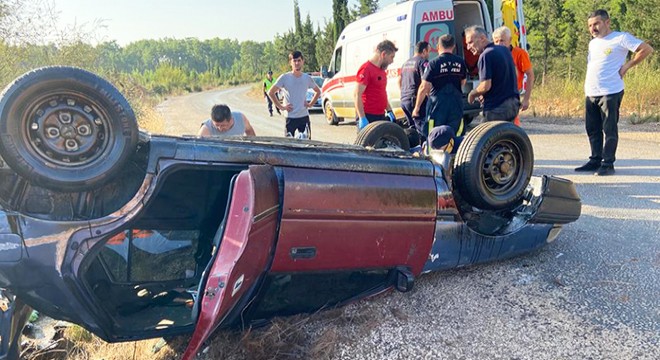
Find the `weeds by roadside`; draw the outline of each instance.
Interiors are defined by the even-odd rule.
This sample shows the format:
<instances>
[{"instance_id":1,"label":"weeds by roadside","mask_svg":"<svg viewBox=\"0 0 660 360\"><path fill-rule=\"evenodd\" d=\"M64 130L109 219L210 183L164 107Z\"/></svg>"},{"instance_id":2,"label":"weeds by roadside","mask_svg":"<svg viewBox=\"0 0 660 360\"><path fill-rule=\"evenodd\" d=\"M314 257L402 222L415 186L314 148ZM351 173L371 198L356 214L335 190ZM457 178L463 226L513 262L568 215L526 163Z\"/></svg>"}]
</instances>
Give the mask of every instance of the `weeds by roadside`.
<instances>
[{"instance_id":1,"label":"weeds by roadside","mask_svg":"<svg viewBox=\"0 0 660 360\"><path fill-rule=\"evenodd\" d=\"M660 122L660 81L653 81L660 78L660 70L654 68L648 64L642 64L628 71L625 78L625 93L621 107L621 117L633 124L637 124L653 122ZM580 118L584 117L584 103L585 99L583 87L583 79L568 80L563 78L547 76L544 84L537 83L532 95L531 115L542 117L569 117Z\"/></svg>"}]
</instances>

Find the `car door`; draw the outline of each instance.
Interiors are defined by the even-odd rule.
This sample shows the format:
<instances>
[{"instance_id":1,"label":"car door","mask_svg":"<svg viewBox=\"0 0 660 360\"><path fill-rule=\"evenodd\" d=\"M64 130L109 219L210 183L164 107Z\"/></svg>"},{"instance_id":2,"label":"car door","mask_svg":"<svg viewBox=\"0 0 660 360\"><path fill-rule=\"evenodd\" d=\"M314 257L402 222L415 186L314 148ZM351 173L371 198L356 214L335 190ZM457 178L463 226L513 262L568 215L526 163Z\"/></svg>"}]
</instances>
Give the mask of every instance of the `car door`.
<instances>
[{"instance_id":1,"label":"car door","mask_svg":"<svg viewBox=\"0 0 660 360\"><path fill-rule=\"evenodd\" d=\"M271 260L276 235L280 205L277 179L272 166L250 166L252 167L239 173L235 178L229 207L225 219L216 236L221 240L214 250L213 258L209 267L205 273L197 305L198 314L195 329L189 344L182 359L193 359L202 345L216 328L222 324L232 311L240 311L253 294Z\"/></svg>"},{"instance_id":2,"label":"car door","mask_svg":"<svg viewBox=\"0 0 660 360\"><path fill-rule=\"evenodd\" d=\"M384 173L294 168L284 168L278 171L283 180L283 192L282 213L274 259L257 298L245 312L244 320L257 324L272 317L314 312L376 294L394 286L404 292L411 288L414 277L420 273L430 251L435 229L436 199L434 177Z\"/></svg>"}]
</instances>

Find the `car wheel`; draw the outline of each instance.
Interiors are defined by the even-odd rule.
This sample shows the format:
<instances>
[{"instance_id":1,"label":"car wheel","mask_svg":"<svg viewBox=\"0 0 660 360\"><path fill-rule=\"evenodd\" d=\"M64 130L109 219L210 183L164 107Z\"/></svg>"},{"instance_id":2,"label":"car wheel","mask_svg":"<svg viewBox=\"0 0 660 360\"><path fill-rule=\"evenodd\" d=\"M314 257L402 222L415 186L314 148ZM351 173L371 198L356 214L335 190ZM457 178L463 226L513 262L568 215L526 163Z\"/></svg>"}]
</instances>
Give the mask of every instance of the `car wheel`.
<instances>
[{"instance_id":1,"label":"car wheel","mask_svg":"<svg viewBox=\"0 0 660 360\"><path fill-rule=\"evenodd\" d=\"M530 140L523 130L510 122L486 122L477 126L465 137L456 154L453 172L454 187L470 205L487 210L504 210L512 208L520 203L533 171L533 150Z\"/></svg>"},{"instance_id":2,"label":"car wheel","mask_svg":"<svg viewBox=\"0 0 660 360\"><path fill-rule=\"evenodd\" d=\"M339 120L334 111L332 107L332 105L330 101L326 101L324 105L324 109L325 109L324 113L326 120L329 125L338 125L339 121Z\"/></svg>"},{"instance_id":3,"label":"car wheel","mask_svg":"<svg viewBox=\"0 0 660 360\"><path fill-rule=\"evenodd\" d=\"M115 176L135 150L139 134L135 115L127 101L115 87L105 80L85 70L71 67L45 67L26 73L6 87L0 99L0 154L14 171L34 184L59 191L81 191L98 187Z\"/></svg>"},{"instance_id":4,"label":"car wheel","mask_svg":"<svg viewBox=\"0 0 660 360\"><path fill-rule=\"evenodd\" d=\"M408 138L403 129L398 124L388 121L377 121L367 125L367 126L360 131L354 144L366 147L371 147L375 149L393 149L409 151L410 149Z\"/></svg>"}]
</instances>

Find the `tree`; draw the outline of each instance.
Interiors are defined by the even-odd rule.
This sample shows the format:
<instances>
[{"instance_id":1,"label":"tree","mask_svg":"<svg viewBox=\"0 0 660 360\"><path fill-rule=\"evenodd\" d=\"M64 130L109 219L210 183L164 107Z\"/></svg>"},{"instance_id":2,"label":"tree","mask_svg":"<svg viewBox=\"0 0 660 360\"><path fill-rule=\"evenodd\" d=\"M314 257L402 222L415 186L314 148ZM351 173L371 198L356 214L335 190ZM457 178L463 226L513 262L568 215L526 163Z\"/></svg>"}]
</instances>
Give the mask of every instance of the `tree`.
<instances>
[{"instance_id":1,"label":"tree","mask_svg":"<svg viewBox=\"0 0 660 360\"><path fill-rule=\"evenodd\" d=\"M375 13L379 9L378 0L360 0L358 4L356 4L354 8L351 12L351 18L356 19L368 15Z\"/></svg>"},{"instance_id":2,"label":"tree","mask_svg":"<svg viewBox=\"0 0 660 360\"><path fill-rule=\"evenodd\" d=\"M294 0L294 31L296 35L300 38L302 35L302 26L303 28L301 17L299 5L298 0Z\"/></svg>"},{"instance_id":3,"label":"tree","mask_svg":"<svg viewBox=\"0 0 660 360\"><path fill-rule=\"evenodd\" d=\"M347 0L333 0L332 8L333 18L333 41L336 42L339 36L349 20L349 14Z\"/></svg>"},{"instance_id":4,"label":"tree","mask_svg":"<svg viewBox=\"0 0 660 360\"><path fill-rule=\"evenodd\" d=\"M335 42L333 32L334 26L333 22L326 21L322 31L319 27L317 30L316 53L316 57L319 67L324 65L328 66L334 50Z\"/></svg>"},{"instance_id":5,"label":"tree","mask_svg":"<svg viewBox=\"0 0 660 360\"><path fill-rule=\"evenodd\" d=\"M314 31L313 25L309 14L307 14L306 20L303 26L302 31L302 36L300 40L300 46L299 50L304 54L305 60L305 69L308 71L318 71L319 68L316 56L316 50L317 36Z\"/></svg>"}]
</instances>

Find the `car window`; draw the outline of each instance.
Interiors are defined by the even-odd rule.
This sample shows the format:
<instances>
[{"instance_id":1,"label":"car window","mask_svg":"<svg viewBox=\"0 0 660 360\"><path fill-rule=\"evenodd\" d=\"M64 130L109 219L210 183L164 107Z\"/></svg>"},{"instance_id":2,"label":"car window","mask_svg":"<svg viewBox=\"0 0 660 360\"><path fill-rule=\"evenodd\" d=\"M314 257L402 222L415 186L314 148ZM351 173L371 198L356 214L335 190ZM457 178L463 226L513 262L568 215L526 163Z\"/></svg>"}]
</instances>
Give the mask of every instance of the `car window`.
<instances>
[{"instance_id":1,"label":"car window","mask_svg":"<svg viewBox=\"0 0 660 360\"><path fill-rule=\"evenodd\" d=\"M160 333L194 326L192 307L197 295L202 273L211 257L213 239L222 222L229 198L230 181L240 169L218 169L186 168L169 172L162 177L157 191L133 222L124 226L119 232L103 239L98 252L91 251L82 271L84 282L95 300L112 320L110 331L119 336L142 336L146 333Z\"/></svg>"},{"instance_id":2,"label":"car window","mask_svg":"<svg viewBox=\"0 0 660 360\"><path fill-rule=\"evenodd\" d=\"M100 253L105 266L115 282L138 282L181 280L193 278L196 273L195 268L194 253L199 236L199 230L155 230L129 229L112 237L106 244Z\"/></svg>"},{"instance_id":3,"label":"car window","mask_svg":"<svg viewBox=\"0 0 660 360\"><path fill-rule=\"evenodd\" d=\"M313 79L317 86L320 88L322 87L324 79L321 77L313 77Z\"/></svg>"},{"instance_id":4,"label":"car window","mask_svg":"<svg viewBox=\"0 0 660 360\"><path fill-rule=\"evenodd\" d=\"M337 49L336 48L335 53L333 58L334 60L334 65L332 69L335 75L337 73L341 70L342 58L342 49L341 47Z\"/></svg>"}]
</instances>

